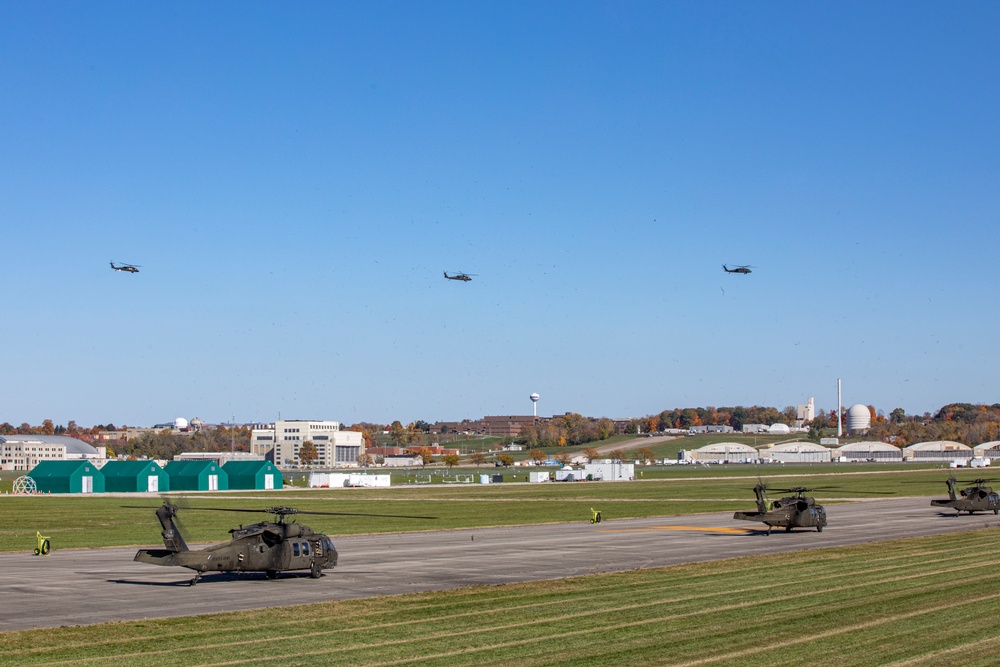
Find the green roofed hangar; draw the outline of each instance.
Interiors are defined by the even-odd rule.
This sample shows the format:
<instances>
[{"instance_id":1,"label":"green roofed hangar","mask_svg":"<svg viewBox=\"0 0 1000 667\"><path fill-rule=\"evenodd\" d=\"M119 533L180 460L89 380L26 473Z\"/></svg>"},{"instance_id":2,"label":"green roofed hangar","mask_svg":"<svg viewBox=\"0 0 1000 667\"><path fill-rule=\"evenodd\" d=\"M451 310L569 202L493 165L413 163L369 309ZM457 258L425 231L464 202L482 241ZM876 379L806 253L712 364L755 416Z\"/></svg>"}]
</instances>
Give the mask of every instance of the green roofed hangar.
<instances>
[{"instance_id":1,"label":"green roofed hangar","mask_svg":"<svg viewBox=\"0 0 1000 667\"><path fill-rule=\"evenodd\" d=\"M228 489L233 490L270 490L283 488L283 481L282 474L272 462L265 460L255 460L253 461L230 461L224 464L222 469L228 474Z\"/></svg>"},{"instance_id":2,"label":"green roofed hangar","mask_svg":"<svg viewBox=\"0 0 1000 667\"><path fill-rule=\"evenodd\" d=\"M34 481L38 491L44 493L100 493L105 491L105 478L102 472L91 462L83 460L72 461L60 460L41 461L30 471L29 475Z\"/></svg>"},{"instance_id":3,"label":"green roofed hangar","mask_svg":"<svg viewBox=\"0 0 1000 667\"><path fill-rule=\"evenodd\" d=\"M105 491L110 492L148 492L153 493L170 491L169 475L155 461L145 460L113 460L104 465L101 471L104 475L105 481Z\"/></svg>"},{"instance_id":4,"label":"green roofed hangar","mask_svg":"<svg viewBox=\"0 0 1000 667\"><path fill-rule=\"evenodd\" d=\"M229 489L228 474L215 460L188 460L186 461L172 461L168 462L165 469L169 477L170 491L217 491Z\"/></svg>"}]
</instances>

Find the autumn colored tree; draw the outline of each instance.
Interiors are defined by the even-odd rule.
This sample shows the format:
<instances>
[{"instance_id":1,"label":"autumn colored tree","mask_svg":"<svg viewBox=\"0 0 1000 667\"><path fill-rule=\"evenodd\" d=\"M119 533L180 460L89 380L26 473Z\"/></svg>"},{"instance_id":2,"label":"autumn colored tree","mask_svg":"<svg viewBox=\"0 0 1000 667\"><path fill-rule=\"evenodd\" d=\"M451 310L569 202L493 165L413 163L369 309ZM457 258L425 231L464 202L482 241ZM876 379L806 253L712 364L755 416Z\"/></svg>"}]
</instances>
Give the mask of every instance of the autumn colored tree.
<instances>
[{"instance_id":1,"label":"autumn colored tree","mask_svg":"<svg viewBox=\"0 0 1000 667\"><path fill-rule=\"evenodd\" d=\"M587 448L582 451L583 456L587 458L588 462L592 462L601 456L596 449L592 448Z\"/></svg>"},{"instance_id":2,"label":"autumn colored tree","mask_svg":"<svg viewBox=\"0 0 1000 667\"><path fill-rule=\"evenodd\" d=\"M410 423L406 428L405 437L405 441L410 444L421 443L426 433L414 423Z\"/></svg>"},{"instance_id":3,"label":"autumn colored tree","mask_svg":"<svg viewBox=\"0 0 1000 667\"><path fill-rule=\"evenodd\" d=\"M371 467L374 463L374 457L366 452L358 455L357 460L358 465L362 467Z\"/></svg>"},{"instance_id":4,"label":"autumn colored tree","mask_svg":"<svg viewBox=\"0 0 1000 667\"><path fill-rule=\"evenodd\" d=\"M460 458L458 454L454 453L449 453L442 455L441 460L445 466L450 469L457 465L458 465Z\"/></svg>"},{"instance_id":5,"label":"autumn colored tree","mask_svg":"<svg viewBox=\"0 0 1000 667\"><path fill-rule=\"evenodd\" d=\"M417 451L417 455L420 459L423 467L433 462L433 453L428 447L422 447Z\"/></svg>"},{"instance_id":6,"label":"autumn colored tree","mask_svg":"<svg viewBox=\"0 0 1000 667\"><path fill-rule=\"evenodd\" d=\"M473 464L478 468L485 463L486 457L482 452L475 452L470 455L469 460Z\"/></svg>"},{"instance_id":7,"label":"autumn colored tree","mask_svg":"<svg viewBox=\"0 0 1000 667\"><path fill-rule=\"evenodd\" d=\"M533 449L528 452L528 457L537 465L541 465L548 457L544 451L540 449Z\"/></svg>"},{"instance_id":8,"label":"autumn colored tree","mask_svg":"<svg viewBox=\"0 0 1000 667\"><path fill-rule=\"evenodd\" d=\"M396 446L400 446L406 440L406 430L398 420L394 420L390 426L389 432L391 440Z\"/></svg>"},{"instance_id":9,"label":"autumn colored tree","mask_svg":"<svg viewBox=\"0 0 1000 667\"><path fill-rule=\"evenodd\" d=\"M603 417L596 422L596 428L597 438L600 440L605 440L615 434L616 430L613 422L609 418Z\"/></svg>"},{"instance_id":10,"label":"autumn colored tree","mask_svg":"<svg viewBox=\"0 0 1000 667\"><path fill-rule=\"evenodd\" d=\"M303 442L298 451L298 460L300 464L308 466L314 464L319 458L318 452L313 442L309 440Z\"/></svg>"},{"instance_id":11,"label":"autumn colored tree","mask_svg":"<svg viewBox=\"0 0 1000 667\"><path fill-rule=\"evenodd\" d=\"M610 458L614 461L621 463L627 460L627 457L625 451L620 449L615 449L610 454Z\"/></svg>"},{"instance_id":12,"label":"autumn colored tree","mask_svg":"<svg viewBox=\"0 0 1000 667\"><path fill-rule=\"evenodd\" d=\"M647 464L656 457L655 456L654 452L648 448L640 448L637 453L637 460L643 464Z\"/></svg>"},{"instance_id":13,"label":"autumn colored tree","mask_svg":"<svg viewBox=\"0 0 1000 667\"><path fill-rule=\"evenodd\" d=\"M555 460L562 466L570 465L569 464L572 458L568 452L560 452L555 456Z\"/></svg>"},{"instance_id":14,"label":"autumn colored tree","mask_svg":"<svg viewBox=\"0 0 1000 667\"><path fill-rule=\"evenodd\" d=\"M496 460L504 467L511 467L514 463L514 457L507 453L501 453L496 456Z\"/></svg>"}]
</instances>

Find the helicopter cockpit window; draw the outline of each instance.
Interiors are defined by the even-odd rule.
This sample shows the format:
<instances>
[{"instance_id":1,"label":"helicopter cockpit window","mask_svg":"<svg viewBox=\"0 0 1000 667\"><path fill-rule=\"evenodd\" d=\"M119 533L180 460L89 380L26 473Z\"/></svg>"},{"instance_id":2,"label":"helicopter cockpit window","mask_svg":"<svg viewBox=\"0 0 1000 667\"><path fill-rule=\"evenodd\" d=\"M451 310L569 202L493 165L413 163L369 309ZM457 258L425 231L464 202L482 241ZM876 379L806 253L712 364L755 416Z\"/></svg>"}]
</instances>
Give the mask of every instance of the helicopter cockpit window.
<instances>
[{"instance_id":1,"label":"helicopter cockpit window","mask_svg":"<svg viewBox=\"0 0 1000 667\"><path fill-rule=\"evenodd\" d=\"M326 546L326 547L329 553L335 550L334 545L331 538L327 537L325 538Z\"/></svg>"},{"instance_id":2,"label":"helicopter cockpit window","mask_svg":"<svg viewBox=\"0 0 1000 667\"><path fill-rule=\"evenodd\" d=\"M299 557L300 555L300 547L299 543L295 542L292 544L293 556L294 557Z\"/></svg>"},{"instance_id":3,"label":"helicopter cockpit window","mask_svg":"<svg viewBox=\"0 0 1000 667\"><path fill-rule=\"evenodd\" d=\"M310 546L308 542L304 542L302 545L302 555L306 557L310 556Z\"/></svg>"}]
</instances>

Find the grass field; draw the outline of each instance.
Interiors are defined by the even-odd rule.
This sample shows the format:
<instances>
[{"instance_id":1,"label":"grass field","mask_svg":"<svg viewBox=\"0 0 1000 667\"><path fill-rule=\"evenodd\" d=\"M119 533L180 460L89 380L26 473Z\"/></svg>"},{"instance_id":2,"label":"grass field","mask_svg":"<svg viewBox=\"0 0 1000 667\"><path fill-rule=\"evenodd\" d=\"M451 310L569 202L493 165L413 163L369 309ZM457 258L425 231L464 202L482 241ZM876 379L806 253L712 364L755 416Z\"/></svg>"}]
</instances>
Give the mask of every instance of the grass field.
<instances>
[{"instance_id":1,"label":"grass field","mask_svg":"<svg viewBox=\"0 0 1000 667\"><path fill-rule=\"evenodd\" d=\"M247 665L272 663L357 666L422 665L623 665L746 666L929 667L944 664L984 667L1000 664L1000 639L993 621L1000 612L1000 555L995 548L996 532L988 530L947 537L919 538L894 542L498 587L483 587L208 616L29 631L0 634L3 662L20 665Z\"/></svg>"},{"instance_id":2,"label":"grass field","mask_svg":"<svg viewBox=\"0 0 1000 667\"><path fill-rule=\"evenodd\" d=\"M606 518L618 518L684 514L693 512L729 510L745 506L753 499L749 488L757 481L752 468L741 466L667 468L662 479L644 479L634 483L509 484L392 487L387 489L288 489L272 492L189 493L180 503L193 507L254 508L287 503L304 510L391 514L433 515L438 518L432 523L385 519L315 517L310 521L336 534L573 521L589 516L589 506L599 503ZM151 514L160 499L147 496L127 497L89 496L67 496L3 497L0 501L0 549L19 548L9 540L18 535L30 538L26 544L33 545L34 530L55 535L54 544L64 547L154 543L159 541L159 528ZM943 492L944 471L932 469L919 470L904 466L823 465L774 467L766 479L774 487L801 485L826 489L816 495L825 503L837 498L924 495ZM184 521L193 541L216 539L238 521L256 521L259 517L207 512L184 512ZM137 505L145 509L129 509L122 505Z\"/></svg>"},{"instance_id":3,"label":"grass field","mask_svg":"<svg viewBox=\"0 0 1000 667\"><path fill-rule=\"evenodd\" d=\"M754 468L746 466L687 467L663 469L664 478L624 482L415 486L374 489L288 489L271 492L200 493L174 499L183 507L260 508L284 504L308 511L433 516L433 520L352 517L304 516L300 519L317 530L335 535L564 522L589 520L591 506L600 510L606 519L678 515L754 508L751 487L757 480ZM161 498L142 495L132 497L84 496L0 496L0 551L33 550L36 530L52 538L53 548L152 545L160 543L160 527L153 514ZM943 494L947 472L939 469L920 469L909 466L869 466L827 464L772 467L767 478L771 487L816 486L818 501L828 503L842 499ZM192 543L227 540L229 529L240 523L252 523L269 517L264 515L181 510L185 538Z\"/></svg>"}]
</instances>

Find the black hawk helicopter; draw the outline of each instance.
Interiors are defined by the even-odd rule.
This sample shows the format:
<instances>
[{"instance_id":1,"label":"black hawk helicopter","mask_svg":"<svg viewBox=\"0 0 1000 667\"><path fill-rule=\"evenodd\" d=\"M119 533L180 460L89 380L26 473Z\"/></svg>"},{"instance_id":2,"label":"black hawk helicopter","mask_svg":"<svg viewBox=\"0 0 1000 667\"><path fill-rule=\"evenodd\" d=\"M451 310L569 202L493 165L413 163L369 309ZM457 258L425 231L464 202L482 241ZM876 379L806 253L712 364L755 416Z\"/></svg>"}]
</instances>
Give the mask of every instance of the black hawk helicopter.
<instances>
[{"instance_id":1,"label":"black hawk helicopter","mask_svg":"<svg viewBox=\"0 0 1000 667\"><path fill-rule=\"evenodd\" d=\"M117 265L112 261L110 263L112 270L133 273L139 273L139 266L135 265L127 264Z\"/></svg>"},{"instance_id":2,"label":"black hawk helicopter","mask_svg":"<svg viewBox=\"0 0 1000 667\"><path fill-rule=\"evenodd\" d=\"M348 516L376 516L398 518L430 519L434 517L304 511L284 506L271 507L260 510L217 508L188 508L200 510L238 512L263 512L275 515L278 522L263 521L252 525L231 529L232 539L228 542L213 545L195 551L188 547L175 522L179 507L167 502L155 511L162 527L164 549L140 549L134 557L134 561L164 566L184 567L196 571L189 585L196 585L204 572L263 572L268 579L275 579L281 571L308 570L312 578L320 578L323 570L335 568L339 556L330 537L316 533L310 527L285 519L291 515L302 514Z\"/></svg>"},{"instance_id":3,"label":"black hawk helicopter","mask_svg":"<svg viewBox=\"0 0 1000 667\"><path fill-rule=\"evenodd\" d=\"M444 277L449 280L454 280L459 281L468 282L472 280L471 276L475 276L477 274L468 274L460 272L453 275L449 275L447 271L444 272Z\"/></svg>"},{"instance_id":4,"label":"black hawk helicopter","mask_svg":"<svg viewBox=\"0 0 1000 667\"><path fill-rule=\"evenodd\" d=\"M1000 513L1000 495L992 490L986 483L991 480L977 479L965 483L972 484L956 493L956 486L959 482L954 476L950 476L946 482L949 490L949 499L936 499L931 501L931 506L953 508L959 514L966 510L970 515L978 511L992 511L996 514Z\"/></svg>"},{"instance_id":5,"label":"black hawk helicopter","mask_svg":"<svg viewBox=\"0 0 1000 667\"><path fill-rule=\"evenodd\" d=\"M767 496L767 486L761 482L753 488L756 497L757 511L739 512L734 513L734 519L763 522L768 526L767 535L776 526L784 527L787 532L794 527L815 527L820 533L827 524L827 517L824 507L816 503L814 498L805 496L811 489L803 487L796 487L775 490L795 494L771 502Z\"/></svg>"},{"instance_id":6,"label":"black hawk helicopter","mask_svg":"<svg viewBox=\"0 0 1000 667\"><path fill-rule=\"evenodd\" d=\"M753 267L749 265L741 265L733 269L728 269L727 265L723 264L724 271L728 273L750 274Z\"/></svg>"}]
</instances>

